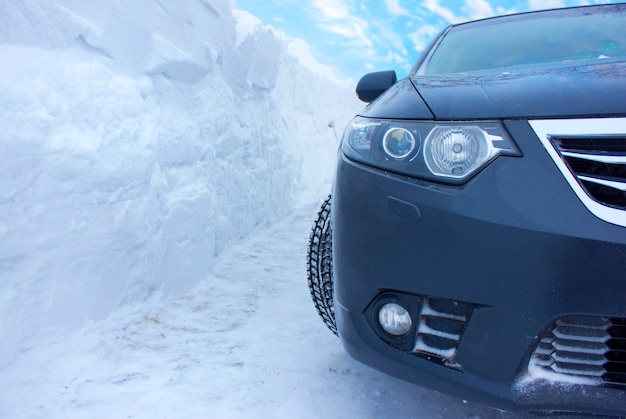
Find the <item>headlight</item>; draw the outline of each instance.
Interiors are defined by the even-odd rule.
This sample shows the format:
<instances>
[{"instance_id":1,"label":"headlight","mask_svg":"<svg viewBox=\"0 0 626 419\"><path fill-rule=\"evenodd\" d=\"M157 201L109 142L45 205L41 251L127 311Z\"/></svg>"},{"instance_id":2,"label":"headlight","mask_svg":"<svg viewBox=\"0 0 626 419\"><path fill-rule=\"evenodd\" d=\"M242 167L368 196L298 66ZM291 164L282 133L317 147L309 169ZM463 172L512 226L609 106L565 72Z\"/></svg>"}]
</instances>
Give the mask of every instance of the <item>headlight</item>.
<instances>
[{"instance_id":1,"label":"headlight","mask_svg":"<svg viewBox=\"0 0 626 419\"><path fill-rule=\"evenodd\" d=\"M378 168L414 177L457 184L464 182L499 155L520 156L522 155L499 122L490 122L437 123L429 122L394 120L381 120L357 117L351 123L346 130L342 147L343 152L350 158Z\"/></svg>"}]
</instances>

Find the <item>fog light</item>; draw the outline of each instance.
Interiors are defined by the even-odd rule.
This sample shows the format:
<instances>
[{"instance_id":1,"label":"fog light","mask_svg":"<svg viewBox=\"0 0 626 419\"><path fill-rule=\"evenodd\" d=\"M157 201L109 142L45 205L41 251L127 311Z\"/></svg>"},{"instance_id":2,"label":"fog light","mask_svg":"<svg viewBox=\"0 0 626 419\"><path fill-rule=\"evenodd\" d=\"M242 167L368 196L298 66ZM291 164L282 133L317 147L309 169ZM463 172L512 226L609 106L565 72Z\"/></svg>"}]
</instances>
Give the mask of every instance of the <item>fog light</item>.
<instances>
[{"instance_id":1,"label":"fog light","mask_svg":"<svg viewBox=\"0 0 626 419\"><path fill-rule=\"evenodd\" d=\"M387 303L380 308L378 315L378 322L385 332L395 336L400 336L408 333L412 325L412 320L408 311L400 305L395 303Z\"/></svg>"}]
</instances>

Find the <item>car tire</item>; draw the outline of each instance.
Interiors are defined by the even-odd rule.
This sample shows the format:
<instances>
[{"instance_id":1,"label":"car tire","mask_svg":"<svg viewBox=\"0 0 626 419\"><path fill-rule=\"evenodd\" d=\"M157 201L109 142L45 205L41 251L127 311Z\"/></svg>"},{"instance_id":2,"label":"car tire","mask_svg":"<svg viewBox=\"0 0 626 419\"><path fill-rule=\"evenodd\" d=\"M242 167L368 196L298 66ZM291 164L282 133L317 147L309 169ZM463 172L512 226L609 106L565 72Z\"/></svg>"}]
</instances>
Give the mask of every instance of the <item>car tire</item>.
<instances>
[{"instance_id":1,"label":"car tire","mask_svg":"<svg viewBox=\"0 0 626 419\"><path fill-rule=\"evenodd\" d=\"M335 319L333 299L332 254L332 235L330 215L331 203L331 196L329 195L322 205L315 220L310 236L309 245L307 255L307 271L308 283L312 299L317 310L322 319L328 328L336 335L338 334Z\"/></svg>"}]
</instances>

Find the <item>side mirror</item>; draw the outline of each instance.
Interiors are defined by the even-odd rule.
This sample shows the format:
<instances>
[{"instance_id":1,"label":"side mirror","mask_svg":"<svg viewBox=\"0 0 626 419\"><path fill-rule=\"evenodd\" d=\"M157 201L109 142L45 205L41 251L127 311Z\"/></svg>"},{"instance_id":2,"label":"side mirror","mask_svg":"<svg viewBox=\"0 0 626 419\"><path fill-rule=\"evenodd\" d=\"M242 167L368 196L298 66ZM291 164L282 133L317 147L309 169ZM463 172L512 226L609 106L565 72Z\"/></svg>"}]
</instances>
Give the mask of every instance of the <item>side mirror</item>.
<instances>
[{"instance_id":1,"label":"side mirror","mask_svg":"<svg viewBox=\"0 0 626 419\"><path fill-rule=\"evenodd\" d=\"M356 88L356 94L361 101L369 103L373 101L389 88L395 84L397 80L396 72L392 70L390 71L375 72L367 74L360 79Z\"/></svg>"}]
</instances>

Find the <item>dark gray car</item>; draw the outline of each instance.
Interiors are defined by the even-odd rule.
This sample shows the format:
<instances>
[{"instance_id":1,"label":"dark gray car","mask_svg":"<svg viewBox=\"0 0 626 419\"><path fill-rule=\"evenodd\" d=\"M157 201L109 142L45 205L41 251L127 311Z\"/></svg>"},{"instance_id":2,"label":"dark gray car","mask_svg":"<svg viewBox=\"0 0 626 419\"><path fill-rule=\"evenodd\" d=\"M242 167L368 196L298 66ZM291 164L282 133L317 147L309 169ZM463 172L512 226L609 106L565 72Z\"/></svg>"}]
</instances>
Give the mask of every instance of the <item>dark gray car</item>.
<instances>
[{"instance_id":1,"label":"dark gray car","mask_svg":"<svg viewBox=\"0 0 626 419\"><path fill-rule=\"evenodd\" d=\"M332 196L323 206L312 235L309 256L309 284L318 311L354 359L416 384L507 410L566 411L626 415L626 5L618 4L542 11L481 20L447 27L426 49L407 78L397 81L394 72L370 73L361 80L356 93L369 104L347 127L341 144Z\"/></svg>"}]
</instances>

